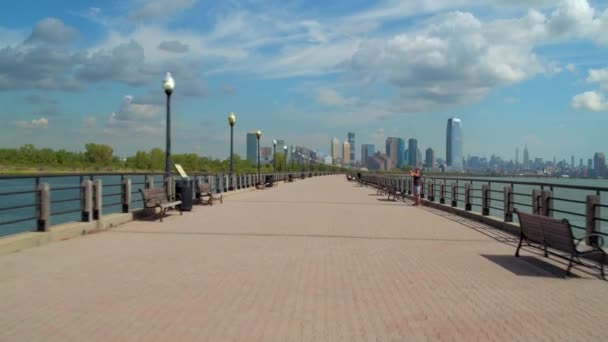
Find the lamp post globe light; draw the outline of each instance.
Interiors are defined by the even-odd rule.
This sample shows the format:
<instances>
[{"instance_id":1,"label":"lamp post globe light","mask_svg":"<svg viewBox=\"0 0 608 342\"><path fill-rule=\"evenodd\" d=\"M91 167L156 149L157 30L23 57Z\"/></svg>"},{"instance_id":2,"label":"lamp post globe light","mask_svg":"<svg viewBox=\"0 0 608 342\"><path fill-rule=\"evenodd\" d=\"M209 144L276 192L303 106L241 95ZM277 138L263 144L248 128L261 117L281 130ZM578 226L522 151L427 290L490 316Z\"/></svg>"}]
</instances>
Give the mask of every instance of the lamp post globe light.
<instances>
[{"instance_id":1,"label":"lamp post globe light","mask_svg":"<svg viewBox=\"0 0 608 342\"><path fill-rule=\"evenodd\" d=\"M260 182L259 178L260 176L260 140L262 133L259 129L258 129L256 133L257 141L257 166L258 178L258 182Z\"/></svg>"},{"instance_id":2,"label":"lamp post globe light","mask_svg":"<svg viewBox=\"0 0 608 342\"><path fill-rule=\"evenodd\" d=\"M236 118L235 113L231 112L228 117L228 121L230 126L230 167L229 186L228 190L234 190L233 179L233 173L234 169L233 160L233 128L236 122Z\"/></svg>"},{"instance_id":3,"label":"lamp post globe light","mask_svg":"<svg viewBox=\"0 0 608 342\"><path fill-rule=\"evenodd\" d=\"M276 150L277 140L275 139L273 139L273 171L276 172Z\"/></svg>"},{"instance_id":4,"label":"lamp post globe light","mask_svg":"<svg viewBox=\"0 0 608 342\"><path fill-rule=\"evenodd\" d=\"M175 86L175 82L172 77L170 72L167 72L163 81L162 85L165 92L167 96L166 105L166 144L165 173L166 178L170 176L171 168L171 139L170 132L171 134L170 116L171 96Z\"/></svg>"},{"instance_id":5,"label":"lamp post globe light","mask_svg":"<svg viewBox=\"0 0 608 342\"><path fill-rule=\"evenodd\" d=\"M286 145L283 147L284 151L284 172L286 172L287 168L287 151L288 147Z\"/></svg>"}]
</instances>

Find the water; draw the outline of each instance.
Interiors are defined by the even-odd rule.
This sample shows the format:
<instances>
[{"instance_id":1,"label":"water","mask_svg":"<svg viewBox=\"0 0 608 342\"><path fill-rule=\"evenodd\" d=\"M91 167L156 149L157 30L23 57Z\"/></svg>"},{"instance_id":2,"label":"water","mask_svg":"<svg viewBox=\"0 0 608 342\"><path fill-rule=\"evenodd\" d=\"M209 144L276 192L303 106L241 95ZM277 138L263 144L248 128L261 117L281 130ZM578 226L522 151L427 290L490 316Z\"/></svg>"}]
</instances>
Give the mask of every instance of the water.
<instances>
[{"instance_id":1,"label":"water","mask_svg":"<svg viewBox=\"0 0 608 342\"><path fill-rule=\"evenodd\" d=\"M51 213L50 224L54 225L81 220L80 210L81 206L81 194L80 185L83 179L102 180L103 203L102 214L122 212L121 195L121 175L97 175L93 177L67 176L41 177L37 180L41 183L49 183L51 190ZM0 196L0 237L30 231L35 231L37 226L36 189L36 177L29 178L5 179L0 178L0 193L20 192L29 191L29 193L6 195ZM131 183L131 209L137 209L143 206L139 190L145 186L145 175L130 175ZM153 175L153 181L157 186L163 182L163 175ZM16 206L28 206L23 208L16 208L8 210L1 209ZM2 224L16 220L24 220L21 222ZM217 188L213 179L213 190Z\"/></svg>"}]
</instances>

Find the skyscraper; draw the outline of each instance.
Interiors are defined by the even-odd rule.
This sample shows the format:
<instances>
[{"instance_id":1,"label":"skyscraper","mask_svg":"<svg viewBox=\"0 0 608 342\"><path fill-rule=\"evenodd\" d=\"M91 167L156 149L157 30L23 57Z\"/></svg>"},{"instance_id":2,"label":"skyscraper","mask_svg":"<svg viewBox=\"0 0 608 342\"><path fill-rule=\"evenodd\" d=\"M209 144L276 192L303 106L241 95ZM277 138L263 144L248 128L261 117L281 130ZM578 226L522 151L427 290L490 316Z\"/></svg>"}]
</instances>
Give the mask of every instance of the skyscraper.
<instances>
[{"instance_id":1,"label":"skyscraper","mask_svg":"<svg viewBox=\"0 0 608 342\"><path fill-rule=\"evenodd\" d=\"M395 137L390 137L386 139L386 154L389 158L389 164L387 167L389 170L398 166L403 163L402 158L404 152L400 149L404 147L403 139ZM400 145L403 143L403 146Z\"/></svg>"},{"instance_id":2,"label":"skyscraper","mask_svg":"<svg viewBox=\"0 0 608 342\"><path fill-rule=\"evenodd\" d=\"M515 154L515 163L516 165L519 164L519 149L520 148L516 147Z\"/></svg>"},{"instance_id":3,"label":"skyscraper","mask_svg":"<svg viewBox=\"0 0 608 342\"><path fill-rule=\"evenodd\" d=\"M571 156L571 168L574 168L575 166L575 157L573 156Z\"/></svg>"},{"instance_id":4,"label":"skyscraper","mask_svg":"<svg viewBox=\"0 0 608 342\"><path fill-rule=\"evenodd\" d=\"M463 141L462 132L462 124L460 118L450 118L447 123L446 144L446 165L451 168L457 170L462 170L462 139Z\"/></svg>"},{"instance_id":5,"label":"skyscraper","mask_svg":"<svg viewBox=\"0 0 608 342\"><path fill-rule=\"evenodd\" d=\"M340 158L340 143L338 139L334 137L331 142L331 156L333 160L334 163L338 163L337 162Z\"/></svg>"},{"instance_id":6,"label":"skyscraper","mask_svg":"<svg viewBox=\"0 0 608 342\"><path fill-rule=\"evenodd\" d=\"M354 163L355 159L355 133L350 132L349 131L347 135L349 146L350 144L350 161Z\"/></svg>"},{"instance_id":7,"label":"skyscraper","mask_svg":"<svg viewBox=\"0 0 608 342\"><path fill-rule=\"evenodd\" d=\"M425 163L425 167L430 168L434 168L435 160L435 153L433 149L431 148L427 148L426 153Z\"/></svg>"},{"instance_id":8,"label":"skyscraper","mask_svg":"<svg viewBox=\"0 0 608 342\"><path fill-rule=\"evenodd\" d=\"M594 173L596 177L601 177L606 176L606 162L604 153L598 152L594 154Z\"/></svg>"},{"instance_id":9,"label":"skyscraper","mask_svg":"<svg viewBox=\"0 0 608 342\"><path fill-rule=\"evenodd\" d=\"M408 165L412 167L417 167L418 165L418 153L417 140L412 138L411 137L408 141L408 152L409 150L408 159Z\"/></svg>"},{"instance_id":10,"label":"skyscraper","mask_svg":"<svg viewBox=\"0 0 608 342\"><path fill-rule=\"evenodd\" d=\"M524 169L529 169L531 165L530 164L529 154L528 150L527 145L525 145L523 155L523 165Z\"/></svg>"},{"instance_id":11,"label":"skyscraper","mask_svg":"<svg viewBox=\"0 0 608 342\"><path fill-rule=\"evenodd\" d=\"M361 148L361 162L363 165L367 165L367 161L375 152L375 146L372 144L363 144Z\"/></svg>"},{"instance_id":12,"label":"skyscraper","mask_svg":"<svg viewBox=\"0 0 608 342\"><path fill-rule=\"evenodd\" d=\"M246 138L247 160L253 164L257 164L257 139L256 132L249 132L251 133L247 133Z\"/></svg>"},{"instance_id":13,"label":"skyscraper","mask_svg":"<svg viewBox=\"0 0 608 342\"><path fill-rule=\"evenodd\" d=\"M345 141L343 145L343 165L349 165L351 162L350 155L351 151L350 144L349 145L348 141Z\"/></svg>"}]
</instances>

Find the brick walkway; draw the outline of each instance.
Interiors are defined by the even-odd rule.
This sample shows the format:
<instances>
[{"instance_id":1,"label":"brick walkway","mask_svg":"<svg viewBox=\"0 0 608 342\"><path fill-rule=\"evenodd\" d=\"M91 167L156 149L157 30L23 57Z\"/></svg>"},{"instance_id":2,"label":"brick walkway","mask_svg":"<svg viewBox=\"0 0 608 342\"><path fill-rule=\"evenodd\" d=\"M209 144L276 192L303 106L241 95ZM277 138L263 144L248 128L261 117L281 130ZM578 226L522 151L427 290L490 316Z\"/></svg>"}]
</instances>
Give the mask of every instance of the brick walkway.
<instances>
[{"instance_id":1,"label":"brick walkway","mask_svg":"<svg viewBox=\"0 0 608 342\"><path fill-rule=\"evenodd\" d=\"M286 341L521 340L605 340L604 322L608 321L608 284L579 271L580 277L565 280L555 276L542 257L527 251L522 259L514 259L513 237L472 222L429 209L380 200L372 190L349 183L340 175L282 184L275 189L245 193L225 198L224 204L197 208L192 212L168 218L163 222L132 222L111 231L39 247L0 257L0 341L203 341Z\"/></svg>"}]
</instances>

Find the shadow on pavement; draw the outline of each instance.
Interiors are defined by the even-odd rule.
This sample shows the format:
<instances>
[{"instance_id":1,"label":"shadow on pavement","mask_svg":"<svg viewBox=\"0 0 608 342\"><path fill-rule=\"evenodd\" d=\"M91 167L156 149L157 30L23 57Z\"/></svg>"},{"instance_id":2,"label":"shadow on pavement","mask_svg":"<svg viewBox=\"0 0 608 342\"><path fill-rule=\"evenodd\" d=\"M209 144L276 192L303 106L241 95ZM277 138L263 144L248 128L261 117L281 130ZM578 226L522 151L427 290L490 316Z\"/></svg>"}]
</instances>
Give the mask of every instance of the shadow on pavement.
<instances>
[{"instance_id":1,"label":"shadow on pavement","mask_svg":"<svg viewBox=\"0 0 608 342\"><path fill-rule=\"evenodd\" d=\"M563 278L565 273L564 269L533 256L521 256L517 258L511 255L488 255L482 254L482 256L507 270L519 276L549 277L552 278ZM568 277L578 278L578 276L572 274Z\"/></svg>"}]
</instances>

